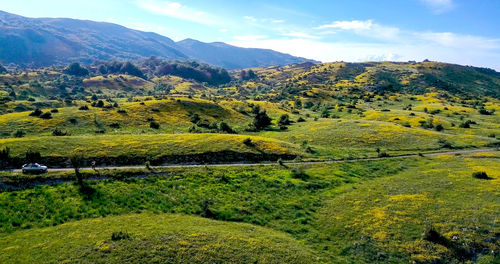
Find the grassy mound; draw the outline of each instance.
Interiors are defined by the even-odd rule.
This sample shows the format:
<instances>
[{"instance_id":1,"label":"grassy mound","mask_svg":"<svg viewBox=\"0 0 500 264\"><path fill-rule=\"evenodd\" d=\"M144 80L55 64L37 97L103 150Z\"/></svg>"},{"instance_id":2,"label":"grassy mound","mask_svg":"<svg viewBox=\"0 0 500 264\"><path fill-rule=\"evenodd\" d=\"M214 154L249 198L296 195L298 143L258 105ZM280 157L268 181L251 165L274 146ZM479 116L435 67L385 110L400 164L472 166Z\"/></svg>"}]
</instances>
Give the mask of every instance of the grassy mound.
<instances>
[{"instance_id":1,"label":"grassy mound","mask_svg":"<svg viewBox=\"0 0 500 264\"><path fill-rule=\"evenodd\" d=\"M158 215L148 214L135 214L72 222L53 227L20 231L7 235L0 235L0 259L2 263L312 263L314 259L312 252L288 235L268 229L247 224L224 222L189 216L162 214Z\"/></svg>"},{"instance_id":2,"label":"grassy mound","mask_svg":"<svg viewBox=\"0 0 500 264\"><path fill-rule=\"evenodd\" d=\"M318 225L322 227L321 239L327 244L331 254L339 256L339 262L362 263L384 262L391 263L465 263L479 261L476 263L497 263L500 258L498 251L500 247L499 239L498 214L500 207L500 165L498 153L480 153L465 157L446 155L422 159L412 168L398 173L393 176L371 180L352 188L347 189L326 203L318 216ZM474 178L471 174L478 171L486 172L492 178L488 181Z\"/></svg>"},{"instance_id":3,"label":"grassy mound","mask_svg":"<svg viewBox=\"0 0 500 264\"><path fill-rule=\"evenodd\" d=\"M214 159L229 160L230 157L217 157L217 153L223 153L229 155L237 153L241 156L247 155L255 159L261 156L264 160L267 156L293 156L299 153L292 144L276 140L253 136L225 134L166 134L146 135L113 135L91 136L44 137L22 138L0 139L0 144L10 148L13 156L23 157L25 152L29 149L39 151L43 157L63 158L67 157L76 150L82 151L86 158L106 158L129 157L147 158L152 161L164 157L172 157L195 156L205 154ZM247 145L242 142L249 137L254 145ZM233 160L241 160L236 155Z\"/></svg>"},{"instance_id":4,"label":"grassy mound","mask_svg":"<svg viewBox=\"0 0 500 264\"><path fill-rule=\"evenodd\" d=\"M191 121L191 116L195 114L199 115L200 119L205 120L209 123L225 121L234 127L243 126L250 122L250 119L235 111L221 106L211 101L199 99L177 98L176 99L148 100L141 102L120 102L118 107L109 109L90 106L88 102L77 101L78 106L74 106L58 108L58 113L52 113L50 119L43 119L38 117L30 116L31 111L9 113L0 116L0 136L9 136L18 130L23 130L28 136L35 135L50 135L56 127L72 135L93 134L97 131L101 131L112 134L121 134L128 133L133 134L146 133L171 133L188 132L189 128L194 125ZM150 121L156 121L160 126L158 130L150 128ZM23 103L30 109L37 108L29 103ZM78 110L85 104L90 110ZM52 109L41 107L42 112L48 112ZM112 104L108 102L104 102L106 106Z\"/></svg>"}]
</instances>

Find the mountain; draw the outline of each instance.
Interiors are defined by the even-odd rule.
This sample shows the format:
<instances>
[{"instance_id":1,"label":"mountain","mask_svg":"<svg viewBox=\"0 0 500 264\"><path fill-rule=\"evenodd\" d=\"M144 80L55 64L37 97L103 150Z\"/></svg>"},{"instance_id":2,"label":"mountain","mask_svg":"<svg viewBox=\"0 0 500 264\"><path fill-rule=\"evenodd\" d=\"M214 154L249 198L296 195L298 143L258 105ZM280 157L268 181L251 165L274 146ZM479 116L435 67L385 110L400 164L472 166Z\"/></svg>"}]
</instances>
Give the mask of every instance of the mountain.
<instances>
[{"instance_id":1,"label":"mountain","mask_svg":"<svg viewBox=\"0 0 500 264\"><path fill-rule=\"evenodd\" d=\"M57 64L65 64L77 61L84 63L89 63L95 60L108 60L112 59L127 60L133 60L151 56L156 56L168 59L191 60L198 60L214 65L231 69L290 64L304 62L309 60L270 50L241 48L218 42L214 43L205 43L191 39L175 42L170 38L154 33L130 29L116 24L101 22L63 18L28 18L0 11L0 62L5 64L12 63L24 66L36 67Z\"/></svg>"},{"instance_id":2,"label":"mountain","mask_svg":"<svg viewBox=\"0 0 500 264\"><path fill-rule=\"evenodd\" d=\"M304 62L309 60L299 58L286 54L267 49L245 48L241 48L229 45L221 42L207 43L202 42L192 39L187 39L176 43L181 47L182 52L193 58L230 69L250 68L264 66L278 66Z\"/></svg>"}]
</instances>

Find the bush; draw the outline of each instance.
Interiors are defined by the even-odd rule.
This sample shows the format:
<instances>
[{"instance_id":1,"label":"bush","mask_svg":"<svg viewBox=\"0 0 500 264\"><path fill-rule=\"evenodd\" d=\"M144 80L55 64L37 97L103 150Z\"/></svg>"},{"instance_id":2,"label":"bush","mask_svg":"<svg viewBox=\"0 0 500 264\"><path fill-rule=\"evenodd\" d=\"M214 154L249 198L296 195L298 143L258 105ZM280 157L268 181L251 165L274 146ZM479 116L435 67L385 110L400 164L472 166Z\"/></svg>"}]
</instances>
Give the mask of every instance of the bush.
<instances>
[{"instance_id":1,"label":"bush","mask_svg":"<svg viewBox=\"0 0 500 264\"><path fill-rule=\"evenodd\" d=\"M42 115L43 112L39 109L37 107L37 109L30 113L29 116L40 117L38 116Z\"/></svg>"},{"instance_id":2,"label":"bush","mask_svg":"<svg viewBox=\"0 0 500 264\"><path fill-rule=\"evenodd\" d=\"M75 76L85 76L89 74L89 72L86 68L80 67L82 66L78 63L72 63L63 71L64 73Z\"/></svg>"},{"instance_id":3,"label":"bush","mask_svg":"<svg viewBox=\"0 0 500 264\"><path fill-rule=\"evenodd\" d=\"M234 131L227 123L222 121L219 125L220 132L221 131L222 131L226 133L234 133Z\"/></svg>"},{"instance_id":4,"label":"bush","mask_svg":"<svg viewBox=\"0 0 500 264\"><path fill-rule=\"evenodd\" d=\"M41 114L39 117L43 119L50 119L52 118L52 114L50 112L46 112L46 113Z\"/></svg>"},{"instance_id":5,"label":"bush","mask_svg":"<svg viewBox=\"0 0 500 264\"><path fill-rule=\"evenodd\" d=\"M437 131L441 131L445 129L444 128L441 124L437 124L439 125L436 125L434 129Z\"/></svg>"},{"instance_id":6,"label":"bush","mask_svg":"<svg viewBox=\"0 0 500 264\"><path fill-rule=\"evenodd\" d=\"M486 172L482 171L480 172L473 172L472 176L475 178L480 179L490 179L490 178L487 174Z\"/></svg>"},{"instance_id":7,"label":"bush","mask_svg":"<svg viewBox=\"0 0 500 264\"><path fill-rule=\"evenodd\" d=\"M115 123L111 123L109 126L112 128L120 128L120 124L116 122Z\"/></svg>"},{"instance_id":8,"label":"bush","mask_svg":"<svg viewBox=\"0 0 500 264\"><path fill-rule=\"evenodd\" d=\"M120 109L116 111L118 112L116 113L125 114L127 113L127 111L123 109Z\"/></svg>"},{"instance_id":9,"label":"bush","mask_svg":"<svg viewBox=\"0 0 500 264\"><path fill-rule=\"evenodd\" d=\"M488 110L484 108L480 108L479 111L480 114L485 115L491 115L495 112L493 111L495 110L489 111Z\"/></svg>"},{"instance_id":10,"label":"bush","mask_svg":"<svg viewBox=\"0 0 500 264\"><path fill-rule=\"evenodd\" d=\"M52 133L53 136L66 136L67 134L67 132L64 132L58 128L55 128Z\"/></svg>"},{"instance_id":11,"label":"bush","mask_svg":"<svg viewBox=\"0 0 500 264\"><path fill-rule=\"evenodd\" d=\"M476 122L471 120L468 120L464 122L459 125L460 128L468 128L472 127L470 125L474 124L478 124Z\"/></svg>"},{"instance_id":12,"label":"bush","mask_svg":"<svg viewBox=\"0 0 500 264\"><path fill-rule=\"evenodd\" d=\"M117 241L122 240L129 239L132 237L129 234L121 231L117 232L113 232L111 236L111 240L113 241Z\"/></svg>"},{"instance_id":13,"label":"bush","mask_svg":"<svg viewBox=\"0 0 500 264\"><path fill-rule=\"evenodd\" d=\"M17 138L21 138L25 136L25 134L26 134L23 130L20 129L16 130L13 134L13 136Z\"/></svg>"},{"instance_id":14,"label":"bush","mask_svg":"<svg viewBox=\"0 0 500 264\"><path fill-rule=\"evenodd\" d=\"M271 119L267 114L265 110L260 110L256 115L254 118L253 123L254 127L258 130L261 130L271 125Z\"/></svg>"},{"instance_id":15,"label":"bush","mask_svg":"<svg viewBox=\"0 0 500 264\"><path fill-rule=\"evenodd\" d=\"M89 107L86 105L82 105L84 106L79 107L79 110L85 110L83 111L89 110Z\"/></svg>"},{"instance_id":16,"label":"bush","mask_svg":"<svg viewBox=\"0 0 500 264\"><path fill-rule=\"evenodd\" d=\"M299 169L292 169L291 172L291 177L297 179L306 180L310 178L311 177L307 174L305 172L302 168L297 168Z\"/></svg>"},{"instance_id":17,"label":"bush","mask_svg":"<svg viewBox=\"0 0 500 264\"><path fill-rule=\"evenodd\" d=\"M282 126L286 126L291 124L290 118L289 118L288 114L282 114L280 117L279 121L278 119L278 124L280 127L281 128Z\"/></svg>"},{"instance_id":18,"label":"bush","mask_svg":"<svg viewBox=\"0 0 500 264\"><path fill-rule=\"evenodd\" d=\"M256 143L252 142L251 138L245 138L247 139L243 140L243 144L247 146L255 146L255 144Z\"/></svg>"},{"instance_id":19,"label":"bush","mask_svg":"<svg viewBox=\"0 0 500 264\"><path fill-rule=\"evenodd\" d=\"M451 142L448 141L444 139L440 139L439 138L438 143L440 146L440 148L444 148L453 149L454 147Z\"/></svg>"},{"instance_id":20,"label":"bush","mask_svg":"<svg viewBox=\"0 0 500 264\"><path fill-rule=\"evenodd\" d=\"M191 122L195 124L197 124L200 120L200 118L198 114L193 114L190 119L190 123Z\"/></svg>"},{"instance_id":21,"label":"bush","mask_svg":"<svg viewBox=\"0 0 500 264\"><path fill-rule=\"evenodd\" d=\"M150 128L154 129L158 129L160 128L160 124L159 123L155 121L151 121L150 124Z\"/></svg>"},{"instance_id":22,"label":"bush","mask_svg":"<svg viewBox=\"0 0 500 264\"><path fill-rule=\"evenodd\" d=\"M300 117L297 119L297 122L305 122L306 120L304 118Z\"/></svg>"},{"instance_id":23,"label":"bush","mask_svg":"<svg viewBox=\"0 0 500 264\"><path fill-rule=\"evenodd\" d=\"M53 109L49 112L54 113L58 113L59 112L58 109Z\"/></svg>"},{"instance_id":24,"label":"bush","mask_svg":"<svg viewBox=\"0 0 500 264\"><path fill-rule=\"evenodd\" d=\"M37 162L41 159L41 155L40 152L36 151L28 150L25 154L25 158L28 163L32 163Z\"/></svg>"},{"instance_id":25,"label":"bush","mask_svg":"<svg viewBox=\"0 0 500 264\"><path fill-rule=\"evenodd\" d=\"M77 124L78 122L76 118L73 117L67 120L72 124Z\"/></svg>"}]
</instances>

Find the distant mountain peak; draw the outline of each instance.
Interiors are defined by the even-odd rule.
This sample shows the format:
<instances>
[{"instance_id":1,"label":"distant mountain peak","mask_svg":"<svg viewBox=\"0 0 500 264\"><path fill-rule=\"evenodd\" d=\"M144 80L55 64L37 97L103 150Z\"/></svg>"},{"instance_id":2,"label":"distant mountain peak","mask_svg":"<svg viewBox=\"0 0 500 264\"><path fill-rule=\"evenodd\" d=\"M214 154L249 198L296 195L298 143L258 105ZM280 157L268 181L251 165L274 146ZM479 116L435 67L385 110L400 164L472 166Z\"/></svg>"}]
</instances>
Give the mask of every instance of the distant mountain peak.
<instances>
[{"instance_id":1,"label":"distant mountain peak","mask_svg":"<svg viewBox=\"0 0 500 264\"><path fill-rule=\"evenodd\" d=\"M0 10L0 62L5 64L12 63L22 66L36 67L57 64L65 64L76 61L84 63L89 63L95 60L133 60L155 56L167 59L196 60L231 69L265 66L278 66L309 61L314 61L270 50L260 49L249 49L237 47L221 42L206 43L190 38L177 42L167 37L151 32L146 32L130 29L113 23L63 18L29 18L13 14Z\"/></svg>"}]
</instances>

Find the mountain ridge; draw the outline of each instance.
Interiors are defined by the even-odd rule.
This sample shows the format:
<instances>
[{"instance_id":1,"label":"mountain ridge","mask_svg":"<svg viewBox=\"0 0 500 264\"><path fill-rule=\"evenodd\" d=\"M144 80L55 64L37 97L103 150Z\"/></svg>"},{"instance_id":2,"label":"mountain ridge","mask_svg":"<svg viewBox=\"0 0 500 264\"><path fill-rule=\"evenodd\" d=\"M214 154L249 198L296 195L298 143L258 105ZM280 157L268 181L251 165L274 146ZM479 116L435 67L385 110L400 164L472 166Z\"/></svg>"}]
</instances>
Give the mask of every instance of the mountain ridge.
<instances>
[{"instance_id":1,"label":"mountain ridge","mask_svg":"<svg viewBox=\"0 0 500 264\"><path fill-rule=\"evenodd\" d=\"M158 56L166 59L189 60L195 60L230 69L234 69L267 66L277 66L310 61L315 61L265 49L242 48L219 42L207 43L192 39L187 39L176 42L165 36L152 32L146 32L132 29L113 23L65 18L30 18L13 14L0 10L0 62L7 64L12 63L26 67L37 67L74 62L89 63L96 60L135 60L152 56Z\"/></svg>"}]
</instances>

